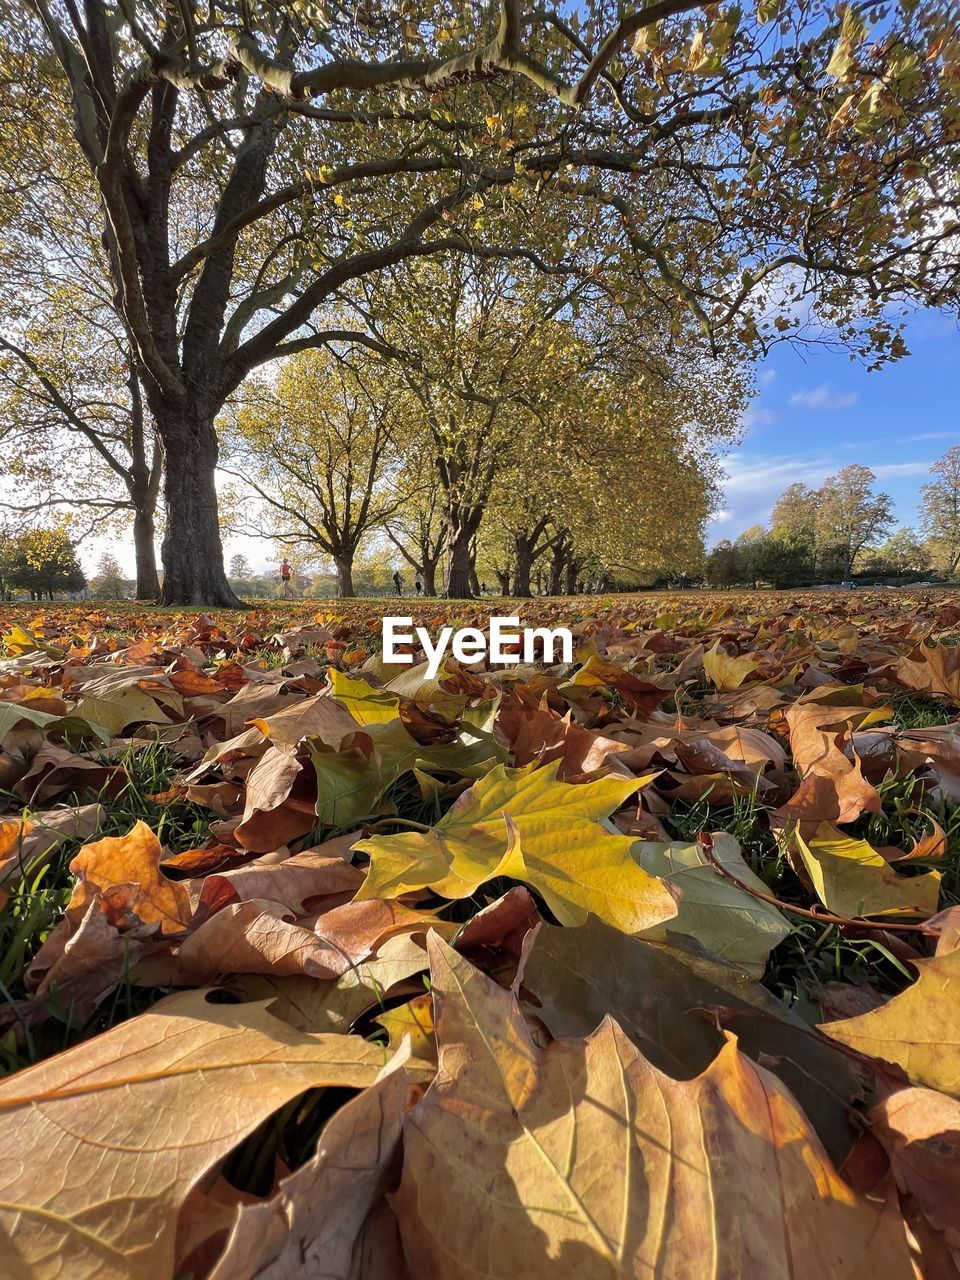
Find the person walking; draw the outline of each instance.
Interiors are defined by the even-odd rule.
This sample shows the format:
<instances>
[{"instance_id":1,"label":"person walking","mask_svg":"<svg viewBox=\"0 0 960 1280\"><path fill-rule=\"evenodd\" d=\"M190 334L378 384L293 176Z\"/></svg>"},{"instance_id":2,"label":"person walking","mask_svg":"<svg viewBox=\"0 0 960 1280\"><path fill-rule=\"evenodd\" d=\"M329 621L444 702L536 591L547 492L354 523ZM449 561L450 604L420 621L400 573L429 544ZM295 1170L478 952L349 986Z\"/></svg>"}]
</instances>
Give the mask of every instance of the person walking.
<instances>
[{"instance_id":1,"label":"person walking","mask_svg":"<svg viewBox=\"0 0 960 1280\"><path fill-rule=\"evenodd\" d=\"M422 574L418 571L415 576L415 588L417 597L421 597L424 590L424 582Z\"/></svg>"},{"instance_id":2,"label":"person walking","mask_svg":"<svg viewBox=\"0 0 960 1280\"><path fill-rule=\"evenodd\" d=\"M292 569L285 557L279 569L282 586L282 594L284 598L293 598L293 593L291 583Z\"/></svg>"},{"instance_id":3,"label":"person walking","mask_svg":"<svg viewBox=\"0 0 960 1280\"><path fill-rule=\"evenodd\" d=\"M403 593L403 583L401 575L398 569L393 576L393 581L397 596L402 597Z\"/></svg>"}]
</instances>

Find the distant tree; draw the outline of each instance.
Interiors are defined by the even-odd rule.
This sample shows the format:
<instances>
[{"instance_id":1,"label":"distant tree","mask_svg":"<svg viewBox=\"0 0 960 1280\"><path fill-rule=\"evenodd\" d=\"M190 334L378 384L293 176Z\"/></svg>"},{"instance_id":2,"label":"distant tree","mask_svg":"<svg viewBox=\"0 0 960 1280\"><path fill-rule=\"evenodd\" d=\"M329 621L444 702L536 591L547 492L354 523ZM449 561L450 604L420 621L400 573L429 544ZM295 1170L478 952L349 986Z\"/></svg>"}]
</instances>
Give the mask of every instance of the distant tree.
<instances>
[{"instance_id":1,"label":"distant tree","mask_svg":"<svg viewBox=\"0 0 960 1280\"><path fill-rule=\"evenodd\" d=\"M907 527L901 527L878 549L877 557L886 571L895 574L898 578L909 572L923 572L929 567L931 559L930 551L925 547L914 529Z\"/></svg>"},{"instance_id":2,"label":"distant tree","mask_svg":"<svg viewBox=\"0 0 960 1280\"><path fill-rule=\"evenodd\" d=\"M250 580L254 575L254 571L247 557L241 553L237 553L230 559L230 578L237 580Z\"/></svg>"},{"instance_id":3,"label":"distant tree","mask_svg":"<svg viewBox=\"0 0 960 1280\"><path fill-rule=\"evenodd\" d=\"M74 544L63 528L41 528L21 532L13 538L10 555L9 583L15 588L29 592L32 599L53 598L55 593L73 593L84 590L86 579L76 557Z\"/></svg>"},{"instance_id":4,"label":"distant tree","mask_svg":"<svg viewBox=\"0 0 960 1280\"><path fill-rule=\"evenodd\" d=\"M0 522L0 600L10 600L12 584L10 578L13 567L15 552L15 537L12 527Z\"/></svg>"},{"instance_id":5,"label":"distant tree","mask_svg":"<svg viewBox=\"0 0 960 1280\"><path fill-rule=\"evenodd\" d=\"M817 492L816 523L818 551L827 562L835 562L845 578L849 577L858 554L887 531L893 522L892 501L888 494L874 494L875 474L866 466L851 464L827 479Z\"/></svg>"},{"instance_id":6,"label":"distant tree","mask_svg":"<svg viewBox=\"0 0 960 1280\"><path fill-rule=\"evenodd\" d=\"M97 572L90 585L94 595L98 598L105 599L119 599L123 597L126 591L126 580L120 565L114 556L108 552L103 552L98 563Z\"/></svg>"},{"instance_id":7,"label":"distant tree","mask_svg":"<svg viewBox=\"0 0 960 1280\"><path fill-rule=\"evenodd\" d=\"M287 361L276 380L250 383L233 421L223 433L231 464L222 468L252 490L259 509L251 522L249 494L231 522L236 531L263 535L266 531L284 546L306 548L310 559L320 553L333 559L337 569L340 596L354 596L353 562L362 541L392 518L409 495L396 486L400 458L399 441L401 422L393 401L394 380L385 380L385 364L362 349L338 353L307 350Z\"/></svg>"},{"instance_id":8,"label":"distant tree","mask_svg":"<svg viewBox=\"0 0 960 1280\"><path fill-rule=\"evenodd\" d=\"M817 492L798 482L787 487L776 502L771 513L770 532L782 541L797 544L806 544L812 549L816 539Z\"/></svg>"},{"instance_id":9,"label":"distant tree","mask_svg":"<svg viewBox=\"0 0 960 1280\"><path fill-rule=\"evenodd\" d=\"M745 569L742 549L737 547L729 540L720 540L706 558L705 574L707 582L712 586L725 587L736 585L745 580Z\"/></svg>"},{"instance_id":10,"label":"distant tree","mask_svg":"<svg viewBox=\"0 0 960 1280\"><path fill-rule=\"evenodd\" d=\"M768 583L776 589L809 582L815 575L815 564L812 547L801 540L795 541L766 532L762 537L754 540L744 549L749 565L749 576L753 581Z\"/></svg>"},{"instance_id":11,"label":"distant tree","mask_svg":"<svg viewBox=\"0 0 960 1280\"><path fill-rule=\"evenodd\" d=\"M921 525L936 563L942 571L951 576L955 574L960 563L960 445L954 445L930 469L937 478L923 486L921 492Z\"/></svg>"}]
</instances>

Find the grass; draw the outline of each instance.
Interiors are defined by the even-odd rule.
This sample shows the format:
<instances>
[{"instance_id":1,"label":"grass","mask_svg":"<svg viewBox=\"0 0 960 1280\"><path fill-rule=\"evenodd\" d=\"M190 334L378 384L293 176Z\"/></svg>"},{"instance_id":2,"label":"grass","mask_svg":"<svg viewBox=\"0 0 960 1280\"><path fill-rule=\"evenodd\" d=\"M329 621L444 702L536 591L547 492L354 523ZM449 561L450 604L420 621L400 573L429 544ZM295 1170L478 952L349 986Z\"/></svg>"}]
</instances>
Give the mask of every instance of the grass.
<instances>
[{"instance_id":1,"label":"grass","mask_svg":"<svg viewBox=\"0 0 960 1280\"><path fill-rule=\"evenodd\" d=\"M954 709L944 701L909 693L898 693L890 699L893 710L892 720L895 726L902 730L935 727L952 723L955 717Z\"/></svg>"},{"instance_id":2,"label":"grass","mask_svg":"<svg viewBox=\"0 0 960 1280\"><path fill-rule=\"evenodd\" d=\"M878 938L849 938L833 925L787 914L793 931L772 953L762 984L790 1006L819 1017L807 994L806 983L842 982L857 985L868 984L887 994L895 994L915 979L915 974ZM711 805L708 794L693 805L676 804L664 822L676 840L692 841L705 831L725 831L737 839L746 862L781 902L803 901L806 895L783 850L770 830L767 808L754 792L733 797L728 805ZM887 779L877 786L883 806L880 813L863 815L849 832L876 847L890 846L909 851L915 839L929 834L931 817L945 831L947 852L935 865L941 876L941 909L960 902L960 806L942 798L936 801L912 779ZM920 871L932 864L920 864Z\"/></svg>"}]
</instances>

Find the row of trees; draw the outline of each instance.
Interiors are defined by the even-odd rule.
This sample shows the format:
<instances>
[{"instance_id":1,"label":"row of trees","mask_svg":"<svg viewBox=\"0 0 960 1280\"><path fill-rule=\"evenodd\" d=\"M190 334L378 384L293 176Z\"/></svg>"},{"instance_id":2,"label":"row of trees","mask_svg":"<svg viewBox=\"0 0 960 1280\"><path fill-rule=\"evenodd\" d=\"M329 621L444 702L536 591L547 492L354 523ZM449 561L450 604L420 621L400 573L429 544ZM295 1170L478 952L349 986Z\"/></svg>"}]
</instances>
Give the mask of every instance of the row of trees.
<instances>
[{"instance_id":1,"label":"row of trees","mask_svg":"<svg viewBox=\"0 0 960 1280\"><path fill-rule=\"evenodd\" d=\"M766 582L776 587L849 578L854 574L899 579L905 575L935 572L946 579L954 577L960 564L960 445L954 446L930 468L933 479L922 487L919 531L904 526L891 533L895 523L890 495L875 490L876 475L863 465L846 466L816 489L797 483L784 490L773 507L768 529L758 524L746 530L735 541L721 540L706 559L705 577L712 585L725 586Z\"/></svg>"},{"instance_id":2,"label":"row of trees","mask_svg":"<svg viewBox=\"0 0 960 1280\"><path fill-rule=\"evenodd\" d=\"M376 532L413 554L425 573L439 553L451 594L466 594L482 562L523 590L533 563L569 579L593 555L596 530L607 529L614 563L635 561L636 529L657 530L649 512L663 484L696 524L709 503L709 453L727 418L697 407L695 370L708 373L700 391L726 395L731 376L777 340L835 340L876 365L904 352L886 304L956 307L960 286L957 269L960 72L952 0L854 5L826 0L757 0L740 8L690 0L658 0L629 14L607 0L583 0L574 13L508 0L367 5L129 0L0 0L0 293L8 480L36 507L55 501L101 521L122 513L135 522L139 594L156 590L152 524L160 504L164 603L239 604L224 575L216 478L223 434L231 464L270 506L308 481L281 479L258 441L291 358L316 350L322 362L349 362L347 398L373 379L366 353L390 363L392 403L372 510ZM315 544L351 548L355 517L331 530L310 516ZM395 402L403 448L393 444Z\"/></svg>"},{"instance_id":3,"label":"row of trees","mask_svg":"<svg viewBox=\"0 0 960 1280\"><path fill-rule=\"evenodd\" d=\"M369 342L301 352L286 362L278 376L252 379L221 424L223 467L236 482L227 504L228 527L238 533L266 533L295 557L332 559L342 596L354 593L353 570L358 552L389 546L429 595L473 596L484 578L516 596L529 596L538 571L557 593L601 572L629 581L677 569L698 553L714 493L714 448L736 434L749 377L717 360L697 364L674 353L658 353L641 328L625 332L606 321L603 297L588 289L559 287L522 266L478 264L462 258L396 269L380 312L366 307ZM661 519L664 503L684 512L683 523L673 528Z\"/></svg>"}]
</instances>

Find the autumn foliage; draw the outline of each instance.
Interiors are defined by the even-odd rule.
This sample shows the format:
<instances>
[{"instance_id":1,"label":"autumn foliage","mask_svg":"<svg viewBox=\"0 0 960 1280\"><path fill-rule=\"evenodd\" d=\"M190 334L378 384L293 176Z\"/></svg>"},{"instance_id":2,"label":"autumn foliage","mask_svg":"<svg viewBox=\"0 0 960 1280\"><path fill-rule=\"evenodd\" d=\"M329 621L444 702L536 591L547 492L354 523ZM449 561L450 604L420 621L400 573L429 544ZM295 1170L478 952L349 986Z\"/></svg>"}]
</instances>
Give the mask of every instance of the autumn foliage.
<instances>
[{"instance_id":1,"label":"autumn foliage","mask_svg":"<svg viewBox=\"0 0 960 1280\"><path fill-rule=\"evenodd\" d=\"M948 596L811 594L805 597L621 597L524 603L525 623L571 625L577 644L572 665L461 666L449 659L432 680L421 661L387 666L378 655L380 617L369 604L216 616L128 610L6 609L0 664L0 925L21 970L4 960L0 1033L11 1072L0 1084L2 1274L30 1279L336 1277L341 1280L577 1277L947 1277L960 1275L960 916L956 808L960 800L960 607ZM488 613L441 611L434 602L408 605L419 626L488 625ZM137 779L159 751L169 764L162 789L145 794ZM30 922L55 888L58 908L40 928Z\"/></svg>"}]
</instances>

